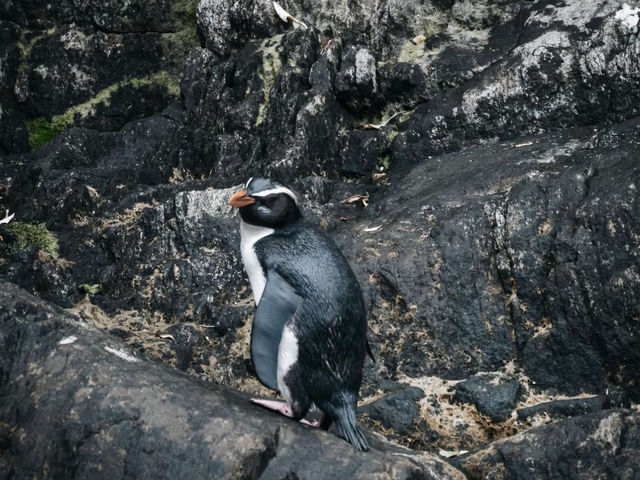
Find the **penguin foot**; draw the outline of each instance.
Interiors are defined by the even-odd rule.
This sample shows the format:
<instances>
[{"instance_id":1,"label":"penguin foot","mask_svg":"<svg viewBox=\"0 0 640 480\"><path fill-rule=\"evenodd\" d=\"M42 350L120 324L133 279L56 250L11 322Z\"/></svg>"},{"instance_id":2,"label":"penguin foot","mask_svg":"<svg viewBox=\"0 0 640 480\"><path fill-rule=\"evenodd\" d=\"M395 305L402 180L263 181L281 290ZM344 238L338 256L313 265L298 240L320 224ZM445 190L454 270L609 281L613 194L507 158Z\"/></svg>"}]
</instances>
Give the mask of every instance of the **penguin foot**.
<instances>
[{"instance_id":1,"label":"penguin foot","mask_svg":"<svg viewBox=\"0 0 640 480\"><path fill-rule=\"evenodd\" d=\"M320 426L320 422L316 420L310 421L307 420L303 418L304 419L302 419L298 421L303 424L314 428L318 428Z\"/></svg>"},{"instance_id":2,"label":"penguin foot","mask_svg":"<svg viewBox=\"0 0 640 480\"><path fill-rule=\"evenodd\" d=\"M260 405L264 407L282 414L287 417L291 418L293 417L293 413L290 407L287 402L283 401L263 399L252 398L249 400L253 403ZM303 418L298 421L301 423L313 427L320 427L320 422L316 420L310 421Z\"/></svg>"},{"instance_id":3,"label":"penguin foot","mask_svg":"<svg viewBox=\"0 0 640 480\"><path fill-rule=\"evenodd\" d=\"M253 403L260 405L264 407L278 412L288 417L292 417L293 415L291 409L287 403L288 402L283 401L264 399L252 398L249 400Z\"/></svg>"}]
</instances>

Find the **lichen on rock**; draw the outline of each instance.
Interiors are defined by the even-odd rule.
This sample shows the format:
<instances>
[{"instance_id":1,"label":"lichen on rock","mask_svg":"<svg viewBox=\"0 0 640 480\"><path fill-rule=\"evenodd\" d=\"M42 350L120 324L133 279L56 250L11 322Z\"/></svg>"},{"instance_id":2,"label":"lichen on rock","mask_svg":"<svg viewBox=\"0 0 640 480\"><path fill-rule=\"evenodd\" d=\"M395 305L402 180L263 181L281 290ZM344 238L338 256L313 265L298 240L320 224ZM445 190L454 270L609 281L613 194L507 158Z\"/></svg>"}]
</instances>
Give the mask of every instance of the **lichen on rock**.
<instances>
[{"instance_id":1,"label":"lichen on rock","mask_svg":"<svg viewBox=\"0 0 640 480\"><path fill-rule=\"evenodd\" d=\"M259 50L262 54L262 67L260 76L263 86L262 88L263 100L260 104L257 117L254 125L259 126L264 120L265 112L269 104L271 94L271 90L282 68L282 61L280 57L279 48L281 50L282 34L274 37L263 40Z\"/></svg>"}]
</instances>

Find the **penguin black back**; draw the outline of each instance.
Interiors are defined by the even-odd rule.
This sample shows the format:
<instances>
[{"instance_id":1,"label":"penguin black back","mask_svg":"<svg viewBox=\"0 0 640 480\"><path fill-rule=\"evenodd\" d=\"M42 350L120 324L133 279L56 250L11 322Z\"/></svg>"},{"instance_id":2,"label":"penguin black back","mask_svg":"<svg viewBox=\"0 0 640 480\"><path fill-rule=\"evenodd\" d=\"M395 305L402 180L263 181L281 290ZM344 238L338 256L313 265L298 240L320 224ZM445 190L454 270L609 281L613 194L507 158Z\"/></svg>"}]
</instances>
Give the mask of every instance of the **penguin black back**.
<instances>
[{"instance_id":1,"label":"penguin black back","mask_svg":"<svg viewBox=\"0 0 640 480\"><path fill-rule=\"evenodd\" d=\"M332 420L341 434L359 450L368 450L368 443L356 422L356 408L366 349L366 313L361 288L348 263L333 241L323 231L304 222L295 194L282 184L268 179L253 179L230 200L230 204L239 208L242 221L243 260L251 281L258 306L252 330L252 357L260 380L271 388L278 388L287 400L294 418L302 418L313 404L328 416L327 426Z\"/></svg>"}]
</instances>

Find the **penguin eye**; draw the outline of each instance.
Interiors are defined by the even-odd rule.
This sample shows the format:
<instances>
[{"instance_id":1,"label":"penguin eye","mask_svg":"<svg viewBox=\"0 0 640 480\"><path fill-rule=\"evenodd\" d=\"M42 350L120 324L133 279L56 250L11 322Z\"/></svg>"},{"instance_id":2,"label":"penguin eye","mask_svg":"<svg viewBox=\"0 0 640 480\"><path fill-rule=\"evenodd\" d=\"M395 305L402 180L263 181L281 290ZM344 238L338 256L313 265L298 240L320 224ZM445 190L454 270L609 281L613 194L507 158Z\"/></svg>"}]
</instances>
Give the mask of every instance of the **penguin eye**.
<instances>
[{"instance_id":1,"label":"penguin eye","mask_svg":"<svg viewBox=\"0 0 640 480\"><path fill-rule=\"evenodd\" d=\"M270 208L273 207L277 199L277 197L275 196L269 196L264 199L265 204Z\"/></svg>"}]
</instances>

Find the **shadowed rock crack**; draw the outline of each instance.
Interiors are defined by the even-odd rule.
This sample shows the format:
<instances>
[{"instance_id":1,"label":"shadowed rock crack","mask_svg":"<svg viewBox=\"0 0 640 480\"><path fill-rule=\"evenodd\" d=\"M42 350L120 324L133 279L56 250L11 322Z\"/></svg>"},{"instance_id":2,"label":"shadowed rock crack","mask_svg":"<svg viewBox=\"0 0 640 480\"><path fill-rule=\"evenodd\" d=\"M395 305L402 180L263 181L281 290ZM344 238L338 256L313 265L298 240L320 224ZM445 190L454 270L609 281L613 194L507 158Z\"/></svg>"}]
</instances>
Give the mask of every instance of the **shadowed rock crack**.
<instances>
[{"instance_id":1,"label":"shadowed rock crack","mask_svg":"<svg viewBox=\"0 0 640 480\"><path fill-rule=\"evenodd\" d=\"M256 470L246 480L256 480L260 479L262 475L268 467L270 463L278 454L278 449L279 445L282 426L278 426L275 431L267 447L259 454L260 460Z\"/></svg>"}]
</instances>

